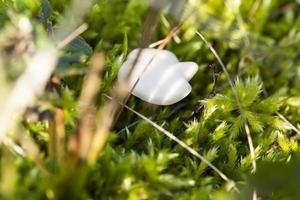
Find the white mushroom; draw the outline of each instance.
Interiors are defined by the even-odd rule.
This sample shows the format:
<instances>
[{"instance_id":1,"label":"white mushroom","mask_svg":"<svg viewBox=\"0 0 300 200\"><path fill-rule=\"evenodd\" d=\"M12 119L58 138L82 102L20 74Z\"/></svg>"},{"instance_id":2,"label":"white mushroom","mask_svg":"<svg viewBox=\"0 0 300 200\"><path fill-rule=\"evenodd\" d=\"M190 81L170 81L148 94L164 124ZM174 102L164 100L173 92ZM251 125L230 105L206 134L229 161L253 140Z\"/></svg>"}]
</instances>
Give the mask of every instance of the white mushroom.
<instances>
[{"instance_id":1,"label":"white mushroom","mask_svg":"<svg viewBox=\"0 0 300 200\"><path fill-rule=\"evenodd\" d=\"M160 105L171 105L183 99L190 93L192 88L188 82L195 74L197 72L198 68L197 64L193 62L180 62L172 52L165 50L161 50L150 48L144 48L138 60L138 61L133 70L128 82L129 88L130 89L134 88L132 94L149 103ZM118 75L119 80L126 78L137 56L139 49L135 49L129 54L127 59L120 68ZM139 77L141 77L135 87L134 86Z\"/></svg>"}]
</instances>

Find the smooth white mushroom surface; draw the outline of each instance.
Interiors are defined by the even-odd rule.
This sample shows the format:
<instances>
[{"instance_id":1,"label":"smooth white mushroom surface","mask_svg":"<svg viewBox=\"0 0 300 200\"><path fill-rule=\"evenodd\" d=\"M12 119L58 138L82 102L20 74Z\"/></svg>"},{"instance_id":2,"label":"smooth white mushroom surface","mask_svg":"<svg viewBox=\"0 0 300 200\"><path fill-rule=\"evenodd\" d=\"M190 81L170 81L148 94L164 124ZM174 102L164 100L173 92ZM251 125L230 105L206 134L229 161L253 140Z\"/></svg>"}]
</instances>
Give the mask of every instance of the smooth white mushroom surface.
<instances>
[{"instance_id":1,"label":"smooth white mushroom surface","mask_svg":"<svg viewBox=\"0 0 300 200\"><path fill-rule=\"evenodd\" d=\"M198 69L198 65L193 62L180 62L172 52L165 50L161 50L150 48L144 48L142 51L137 63L134 68L128 81L129 89L130 91L133 87L132 94L135 96L147 102L158 105L171 105L185 98L191 91L191 87L188 81L194 76ZM125 79L130 71L137 56L139 49L134 49L128 56L127 60L122 65L118 74L118 80ZM134 86L139 77L140 79L134 88Z\"/></svg>"}]
</instances>

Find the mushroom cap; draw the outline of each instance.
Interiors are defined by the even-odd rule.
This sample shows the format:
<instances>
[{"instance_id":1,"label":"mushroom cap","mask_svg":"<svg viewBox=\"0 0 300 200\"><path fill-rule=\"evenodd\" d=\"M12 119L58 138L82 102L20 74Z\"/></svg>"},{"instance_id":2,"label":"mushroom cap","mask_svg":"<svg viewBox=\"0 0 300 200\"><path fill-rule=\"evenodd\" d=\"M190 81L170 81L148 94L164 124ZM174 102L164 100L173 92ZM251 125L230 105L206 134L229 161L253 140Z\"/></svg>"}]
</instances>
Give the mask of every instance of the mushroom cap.
<instances>
[{"instance_id":1,"label":"mushroom cap","mask_svg":"<svg viewBox=\"0 0 300 200\"><path fill-rule=\"evenodd\" d=\"M153 104L162 105L171 105L183 99L190 93L192 88L188 82L195 74L197 72L198 68L197 64L193 62L180 62L172 52L165 50L161 50L150 48L144 48L142 51L128 81L129 89L134 87L132 94L145 101ZM140 49L134 49L128 56L127 60L122 65L118 74L118 80L125 79L134 63ZM135 87L134 86L137 80L138 81Z\"/></svg>"}]
</instances>

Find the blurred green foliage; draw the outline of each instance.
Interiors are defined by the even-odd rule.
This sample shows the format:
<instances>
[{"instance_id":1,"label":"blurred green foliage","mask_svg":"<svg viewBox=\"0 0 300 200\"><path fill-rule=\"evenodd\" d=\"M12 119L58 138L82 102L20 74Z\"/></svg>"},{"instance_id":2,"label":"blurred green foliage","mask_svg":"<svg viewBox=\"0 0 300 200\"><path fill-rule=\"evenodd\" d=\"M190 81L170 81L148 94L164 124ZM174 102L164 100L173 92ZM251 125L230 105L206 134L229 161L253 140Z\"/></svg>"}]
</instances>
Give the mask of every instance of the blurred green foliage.
<instances>
[{"instance_id":1,"label":"blurred green foliage","mask_svg":"<svg viewBox=\"0 0 300 200\"><path fill-rule=\"evenodd\" d=\"M199 71L191 82L193 92L183 101L168 107L149 105L134 97L130 98L128 105L147 116L188 144L237 183L240 193L230 190L228 184L206 165L170 140L157 130L125 109L113 130L105 148L101 153L95 165L82 167L73 173L77 176L68 176L69 166L57 167L49 155L49 128L47 119L52 116L56 105L64 109L66 141L76 129L78 117L78 99L90 57L93 53L104 52L107 60L98 101L102 105L106 100L102 95L110 90L115 80L119 68L129 52L140 44L146 18L151 7L150 0L99 0L94 2L85 19L89 29L62 50L55 74L61 78L60 95L52 90L47 90L38 98L33 106L34 113L25 114L14 131L32 139L37 145L47 166L41 166L33 158L21 157L11 152L4 146L0 146L0 199L28 200L45 199L127 199L131 200L144 199L176 199L180 200L219 199L251 199L253 190L257 191L258 197L262 199L300 199L299 158L299 137L291 125L300 130L300 1L290 0L231 0L199 1L191 0L166 1L156 18L150 41L154 42L164 38L175 24L185 21L178 35L179 41L173 40L165 47L176 54L181 61L191 60L198 63ZM53 38L52 32L70 4L70 0L0 0L0 86L1 98L5 98L14 82L23 71L23 63L26 56L17 51L16 47L23 39L18 37L16 26L16 18L25 16L29 18L34 28L33 46L44 40L46 34ZM219 68L215 57L196 34L196 30L202 32L216 49L226 66L232 78L253 138L258 165L257 172L252 174L251 158L243 121L231 90L222 71L216 85L216 95L211 95L213 85L213 66ZM281 118L278 113L282 114L291 124ZM48 174L43 171L44 167L48 169Z\"/></svg>"}]
</instances>

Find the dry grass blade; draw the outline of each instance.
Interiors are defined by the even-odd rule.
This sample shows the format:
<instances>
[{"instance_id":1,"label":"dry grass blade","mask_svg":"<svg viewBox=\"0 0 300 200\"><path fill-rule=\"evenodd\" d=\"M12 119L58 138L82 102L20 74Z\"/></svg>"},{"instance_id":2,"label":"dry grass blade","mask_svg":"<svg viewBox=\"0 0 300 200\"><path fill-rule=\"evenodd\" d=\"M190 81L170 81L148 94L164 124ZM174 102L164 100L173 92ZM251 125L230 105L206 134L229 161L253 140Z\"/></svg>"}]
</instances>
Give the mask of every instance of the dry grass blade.
<instances>
[{"instance_id":1,"label":"dry grass blade","mask_svg":"<svg viewBox=\"0 0 300 200\"><path fill-rule=\"evenodd\" d=\"M97 54L92 57L91 62L91 66L86 77L85 78L79 102L79 117L78 128L76 133L70 142L69 150L74 153L75 153L82 159L86 159L92 141L94 128L95 124L95 110L94 106L97 93L101 83L101 79L100 74L104 68L105 59L103 54Z\"/></svg>"},{"instance_id":2,"label":"dry grass blade","mask_svg":"<svg viewBox=\"0 0 300 200\"><path fill-rule=\"evenodd\" d=\"M278 112L276 112L277 116L280 118L289 125L291 129L297 133L297 135L292 137L292 139L296 139L300 137L300 132L289 120L280 113Z\"/></svg>"},{"instance_id":3,"label":"dry grass blade","mask_svg":"<svg viewBox=\"0 0 300 200\"><path fill-rule=\"evenodd\" d=\"M143 119L138 119L140 120L137 120L128 125L127 124L125 128L123 128L117 132L118 134L123 132L135 126L141 122L142 120Z\"/></svg>"},{"instance_id":4,"label":"dry grass blade","mask_svg":"<svg viewBox=\"0 0 300 200\"><path fill-rule=\"evenodd\" d=\"M68 36L58 43L57 47L58 49L62 49L78 36L88 29L88 25L86 24L82 24L71 33Z\"/></svg>"},{"instance_id":5,"label":"dry grass blade","mask_svg":"<svg viewBox=\"0 0 300 200\"><path fill-rule=\"evenodd\" d=\"M204 163L206 164L212 169L224 180L230 184L233 184L233 188L237 191L238 191L234 181L230 179L222 172L215 166L210 162L202 156L196 151L188 145L176 137L175 135L168 131L163 128L145 116L129 107L129 106L123 104L124 107L138 116L145 121L150 124L158 130L174 141L185 149L193 155L198 158ZM111 97L105 94L104 95L104 96L113 101L114 99ZM123 103L119 102L117 103L121 104Z\"/></svg>"},{"instance_id":6,"label":"dry grass blade","mask_svg":"<svg viewBox=\"0 0 300 200\"><path fill-rule=\"evenodd\" d=\"M114 120L115 114L116 114L119 107L116 103L116 101L112 101L99 110L99 111L96 117L97 122L96 126L96 130L94 135L93 140L91 143L90 149L88 157L88 160L91 164L95 162L99 153L104 147L108 137L110 128L112 127Z\"/></svg>"},{"instance_id":7,"label":"dry grass blade","mask_svg":"<svg viewBox=\"0 0 300 200\"><path fill-rule=\"evenodd\" d=\"M244 111L242 107L236 90L229 74L225 66L220 57L216 51L212 46L205 38L200 32L196 32L198 36L202 39L209 48L216 58L221 66L222 69L225 75L230 86L236 102L238 106L240 113L243 119L245 131L246 133L250 151L250 154L252 162L253 172L257 171L256 170L256 158L255 151L251 135L247 120L244 114Z\"/></svg>"},{"instance_id":8,"label":"dry grass blade","mask_svg":"<svg viewBox=\"0 0 300 200\"><path fill-rule=\"evenodd\" d=\"M62 162L64 158L65 136L64 121L65 123L64 116L64 112L62 108L60 107L55 107L54 114L53 118L50 118L48 122L49 126L49 143L48 147L49 151L49 155L54 162L56 163L60 163Z\"/></svg>"}]
</instances>

